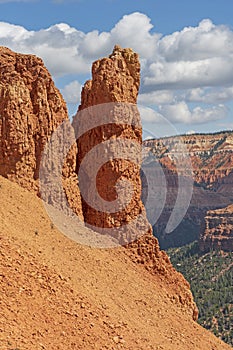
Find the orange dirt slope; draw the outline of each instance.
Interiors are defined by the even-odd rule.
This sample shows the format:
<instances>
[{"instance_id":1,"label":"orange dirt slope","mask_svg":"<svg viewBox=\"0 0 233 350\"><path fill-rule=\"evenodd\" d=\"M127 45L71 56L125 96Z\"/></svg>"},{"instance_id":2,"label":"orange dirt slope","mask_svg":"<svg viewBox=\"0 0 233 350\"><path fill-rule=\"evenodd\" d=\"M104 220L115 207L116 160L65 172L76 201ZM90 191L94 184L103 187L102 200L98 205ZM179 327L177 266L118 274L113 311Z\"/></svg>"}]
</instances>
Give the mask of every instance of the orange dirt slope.
<instances>
[{"instance_id":1,"label":"orange dirt slope","mask_svg":"<svg viewBox=\"0 0 233 350\"><path fill-rule=\"evenodd\" d=\"M157 350L226 350L231 348L194 322L179 306L164 282L159 276L153 276L141 266L134 264L127 255L124 248L100 249L83 246L68 239L55 228L48 217L40 199L0 176L0 240L1 244L0 257L0 350L41 350L101 349L115 350L119 349L142 350L150 349ZM81 225L80 230L87 231Z\"/></svg>"}]
</instances>

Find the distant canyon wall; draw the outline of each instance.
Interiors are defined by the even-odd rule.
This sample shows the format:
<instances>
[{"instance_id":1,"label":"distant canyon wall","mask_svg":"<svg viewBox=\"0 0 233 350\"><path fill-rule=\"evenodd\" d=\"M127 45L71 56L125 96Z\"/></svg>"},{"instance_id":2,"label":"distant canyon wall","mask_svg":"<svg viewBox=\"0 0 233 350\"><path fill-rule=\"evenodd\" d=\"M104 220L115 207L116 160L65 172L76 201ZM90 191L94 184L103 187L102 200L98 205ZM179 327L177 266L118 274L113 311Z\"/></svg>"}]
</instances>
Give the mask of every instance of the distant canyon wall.
<instances>
[{"instance_id":1,"label":"distant canyon wall","mask_svg":"<svg viewBox=\"0 0 233 350\"><path fill-rule=\"evenodd\" d=\"M216 210L208 211L205 217L205 221L203 226L199 240L199 244L201 251L206 252L212 250L216 250L233 251L233 204L225 208Z\"/></svg>"},{"instance_id":2,"label":"distant canyon wall","mask_svg":"<svg viewBox=\"0 0 233 350\"><path fill-rule=\"evenodd\" d=\"M178 136L163 138L156 140L148 140L143 143L146 149L155 155L156 160L161 166L166 179L166 188L167 192L166 203L163 211L159 219L154 226L155 235L159 238L163 248L167 248L173 246L178 246L186 244L198 239L203 236L203 228L205 225L205 217L209 210L224 208L231 204L233 200L233 131L210 134L199 134ZM182 162L179 163L177 168L176 160L181 148L190 159L193 170L193 178L194 182L192 198L186 214L179 226L170 234L165 234L165 227L174 207L178 189L178 180L177 171L180 177L186 177L186 171L182 166Z\"/></svg>"}]
</instances>

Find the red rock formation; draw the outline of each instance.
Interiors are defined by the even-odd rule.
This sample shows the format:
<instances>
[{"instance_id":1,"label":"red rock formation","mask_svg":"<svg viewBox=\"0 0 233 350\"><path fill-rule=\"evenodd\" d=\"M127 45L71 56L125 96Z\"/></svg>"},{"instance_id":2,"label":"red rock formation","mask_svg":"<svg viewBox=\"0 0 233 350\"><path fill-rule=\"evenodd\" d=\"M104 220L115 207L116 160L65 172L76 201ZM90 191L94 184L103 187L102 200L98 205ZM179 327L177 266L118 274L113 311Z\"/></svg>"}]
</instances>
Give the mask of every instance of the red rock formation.
<instances>
[{"instance_id":1,"label":"red rock formation","mask_svg":"<svg viewBox=\"0 0 233 350\"><path fill-rule=\"evenodd\" d=\"M210 189L216 190L222 182L225 177L229 176L233 169L233 132L221 132L213 134L202 134L186 135L163 138L155 140L144 141L144 146L151 149L151 150L160 160L160 162L170 170L176 171L176 167L174 162L174 158L181 148L180 143L185 146L184 150L186 150L191 160L193 168L194 180L199 184Z\"/></svg>"},{"instance_id":2,"label":"red rock formation","mask_svg":"<svg viewBox=\"0 0 233 350\"><path fill-rule=\"evenodd\" d=\"M125 244L129 249L125 250L135 263L139 263L152 273L161 275L174 292L174 297L193 318L197 319L197 309L194 303L188 284L184 279L172 266L166 254L160 250L157 239L153 237L151 227L148 223L141 199L140 162L141 164L140 148L134 148L135 143L140 146L142 139L142 131L140 121L140 116L135 105L139 88L140 68L138 56L130 49L122 49L117 45L109 57L94 62L92 69L92 79L85 84L82 93L81 105L73 123L75 129L80 136L78 140L78 172L82 166L82 163L95 146L108 141L105 145L104 151L110 156L110 160L101 166L95 178L97 190L101 197L110 202L117 198L115 187L116 182L123 179L131 182L134 191L131 201L124 207L124 202L127 197L127 191L120 184L120 190L126 195L119 199L124 208L114 213L104 210L98 210L93 207L95 200L91 183L95 174L91 167L105 155L96 153L94 158L90 158L88 167L84 169L84 177L79 178L81 191L83 197L83 210L85 222L96 230L104 233L106 228L110 229L114 236L121 244ZM127 141L123 148L120 157L115 142L123 140ZM136 220L136 224L125 230L123 225L129 225ZM128 160L129 155L137 161L134 163Z\"/></svg>"},{"instance_id":3,"label":"red rock formation","mask_svg":"<svg viewBox=\"0 0 233 350\"><path fill-rule=\"evenodd\" d=\"M199 238L200 231L207 211L216 209L223 208L232 203L233 193L233 131L211 134L200 134L176 136L144 141L143 145L154 154L156 159L162 166L164 174L166 178L166 190L167 192L166 203L162 214L154 227L156 235L159 238L163 248L167 248L173 246L177 246L189 243ZM174 207L178 191L177 174L181 176L187 176L186 170L180 160L182 156L180 151L183 151L190 160L193 168L193 177L194 181L193 194L187 213L179 226L171 233L168 236L164 230ZM176 161L178 153L178 162Z\"/></svg>"},{"instance_id":4,"label":"red rock formation","mask_svg":"<svg viewBox=\"0 0 233 350\"><path fill-rule=\"evenodd\" d=\"M212 249L220 249L226 251L233 251L233 205L227 206L227 208L209 211L207 213L205 220L205 224L201 233L200 237L199 244L201 251L208 251Z\"/></svg>"},{"instance_id":5,"label":"red rock formation","mask_svg":"<svg viewBox=\"0 0 233 350\"><path fill-rule=\"evenodd\" d=\"M92 168L93 164L97 162L96 155L89 160L90 169L86 170L89 176L79 177L83 201L83 210L85 222L98 231L103 232L107 229L116 228L116 232L111 231L120 243L125 244L134 239L138 236L138 225L131 225L133 220L138 220L142 231L147 232L149 228L144 208L141 201L140 158L140 150L142 139L142 130L139 112L136 107L136 103L140 81L140 66L138 55L130 49L122 49L116 46L109 58L104 58L93 63L92 72L92 79L86 82L82 91L81 105L73 123L75 129L79 130L88 125L89 130L78 138L78 162L79 166L85 158L89 156L94 147L105 142L104 150L100 154L100 162L106 153L108 159L99 170L96 176ZM124 208L111 213L104 209L104 203L100 209L94 207L95 197L97 191L102 199L109 202L118 200L119 208ZM135 194L131 197L127 192L127 186L123 185L118 186L118 193L116 193L115 184L121 180L130 180ZM94 178L97 182L97 189L91 189L91 183ZM119 156L119 146L118 142L122 142ZM130 162L129 157L134 158L135 162ZM132 199L125 205L127 197ZM84 199L85 188L87 193ZM107 116L106 121L103 116Z\"/></svg>"},{"instance_id":6,"label":"red rock formation","mask_svg":"<svg viewBox=\"0 0 233 350\"><path fill-rule=\"evenodd\" d=\"M60 93L53 83L51 76L45 67L41 59L31 55L17 54L4 47L0 47L0 155L0 175L8 178L16 182L25 188L38 194L39 190L39 173L41 157L44 147L52 133L64 120L68 120L68 117L66 105ZM75 144L69 153L63 168L63 179L64 189L69 202L74 211L82 217L81 203L78 185L77 177L75 173L77 148ZM58 207L61 193L56 193L56 200ZM63 140L61 136L60 145L62 149ZM45 199L49 201L49 192Z\"/></svg>"},{"instance_id":7,"label":"red rock formation","mask_svg":"<svg viewBox=\"0 0 233 350\"><path fill-rule=\"evenodd\" d=\"M141 193L140 166L140 149L142 134L139 114L135 105L139 87L140 69L138 57L132 50L115 47L112 55L108 58L95 62L93 66L93 80L85 85L82 95L82 104L79 110L86 117L95 117L87 107L102 105L114 107L109 110L115 122L100 124L83 134L78 141L80 151L78 159L80 168L81 161L85 159L89 151L104 140L110 141L106 149L110 158L108 162L100 168L97 178L97 188L102 198L109 202L116 199L117 195L113 185L119 180L129 180L134 191L131 201L121 210L114 213L96 211L83 201L84 214L86 222L100 230L106 228L119 228L116 232L118 240L122 243L132 242L126 251L136 263L140 263L153 273L159 274L170 287L173 297L189 315L196 319L197 311L188 284L181 275L176 272L165 253L160 251L157 240L153 237L151 228L147 221L144 208L140 199ZM64 120L68 120L66 106L59 92L55 87L50 75L44 66L42 61L35 56L17 54L5 48L0 48L0 57L0 174L17 183L25 188L38 194L39 188L39 174L43 149L52 134ZM63 170L63 186L70 205L77 214L82 214L77 177L75 173L77 149L74 144L64 163ZM60 189L46 177L48 188L46 200L57 207L62 196ZM125 186L121 183L118 189L121 196L118 204L123 206L125 200L129 195ZM66 134L62 133L53 146L59 151L63 151ZM126 141L126 144L122 143L121 156L116 152L115 140ZM50 159L49 170L55 165L55 177L60 176L56 168L56 159ZM85 128L88 123L92 125L93 120L86 118L83 122ZM55 201L51 199L51 191L56 194ZM91 172L84 178L89 185L88 175L93 176ZM144 233L146 233L136 241L132 241ZM127 231L128 224L135 222ZM96 158L90 166L95 166ZM92 192L87 185L88 192ZM74 124L79 118L79 113Z\"/></svg>"}]
</instances>

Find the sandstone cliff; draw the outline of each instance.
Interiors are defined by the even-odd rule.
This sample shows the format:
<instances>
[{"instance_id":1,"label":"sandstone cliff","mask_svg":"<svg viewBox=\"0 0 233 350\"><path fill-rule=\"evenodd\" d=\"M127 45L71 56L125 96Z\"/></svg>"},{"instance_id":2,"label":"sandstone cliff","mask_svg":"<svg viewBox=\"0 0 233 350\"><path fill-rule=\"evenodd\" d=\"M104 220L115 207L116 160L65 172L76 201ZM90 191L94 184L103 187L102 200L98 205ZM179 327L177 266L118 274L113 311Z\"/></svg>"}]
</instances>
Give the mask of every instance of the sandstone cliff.
<instances>
[{"instance_id":1,"label":"sandstone cliff","mask_svg":"<svg viewBox=\"0 0 233 350\"><path fill-rule=\"evenodd\" d=\"M4 176L17 183L29 190L39 194L39 175L41 158L43 150L48 140L54 131L64 120L68 120L68 117L66 105L60 93L53 83L51 76L45 67L41 59L31 55L26 55L15 53L4 47L0 47L0 156L0 175ZM75 144L69 153L63 168L63 181L64 189L70 205L75 212L82 217L81 203L77 177L75 173L77 148ZM61 206L60 200L62 195L59 191L53 199L51 204ZM65 135L61 135L58 147L62 149ZM45 194L45 200L50 202L50 194L49 191ZM48 188L54 188L57 184L49 184Z\"/></svg>"},{"instance_id":2,"label":"sandstone cliff","mask_svg":"<svg viewBox=\"0 0 233 350\"><path fill-rule=\"evenodd\" d=\"M141 199L141 183L140 176L142 131L139 113L135 105L137 98L140 80L140 66L138 56L130 49L122 49L117 45L109 57L94 62L92 69L92 79L85 84L82 93L81 104L73 122L74 127L78 136L78 169L80 186L83 197L83 210L85 222L93 229L103 233L108 232L116 238L120 244L125 244L128 248L126 252L135 263L145 266L151 273L160 275L168 287L173 290L174 297L193 318L197 319L197 311L188 284L181 275L176 272L165 253L160 251L157 239L153 237L151 227L148 223ZM92 172L92 167L105 154L94 153L94 157L89 159L88 163L84 170L80 169L92 150L103 142L105 146L104 151L110 157L99 167L98 172ZM102 199L112 202L118 198L121 210L113 212L104 209L105 201L100 208L93 208L97 194L92 192L97 190ZM123 181L123 186L119 185L117 194L115 186L119 180L130 182L134 191L131 199L125 206L124 204L128 196L127 190L128 186ZM92 185L94 175L96 180L96 190ZM120 141L120 151L115 144ZM117 195L123 193L122 197Z\"/></svg>"},{"instance_id":3,"label":"sandstone cliff","mask_svg":"<svg viewBox=\"0 0 233 350\"><path fill-rule=\"evenodd\" d=\"M122 49L116 46L109 58L104 58L93 63L92 72L92 80L86 82L82 91L81 105L73 123L75 130L88 130L78 137L78 156L77 160L80 185L83 201L83 212L85 221L90 227L103 233L109 229L113 228L112 233L122 245L135 239L138 234L138 226L130 224L139 218L141 230L147 232L149 228L147 223L145 210L140 199L141 193L140 168L140 154L142 138L142 131L140 117L136 104L140 80L140 66L138 55L130 49ZM129 180L134 192L131 200L131 192L127 193L128 186L121 182ZM104 145L102 149L90 157L92 151L100 144ZM104 207L106 201L110 202L119 201L111 208ZM79 169L82 162L88 159L86 168ZM104 160L95 173L93 165L99 163ZM98 192L101 197L99 207L96 199ZM95 188L91 187L93 180L97 182ZM119 185L116 191L115 185Z\"/></svg>"},{"instance_id":4,"label":"sandstone cliff","mask_svg":"<svg viewBox=\"0 0 233 350\"><path fill-rule=\"evenodd\" d=\"M192 163L194 178L195 182L203 186L203 187L216 190L220 185L225 177L228 177L233 170L233 132L229 131L230 132L222 132L211 134L201 134L185 135L163 138L156 140L143 141L146 148L150 148L152 151L169 170L176 170L175 158L180 150L187 151ZM185 169L183 169L183 172L185 176ZM182 167L179 168L182 173ZM182 149L180 146L182 144Z\"/></svg>"},{"instance_id":5,"label":"sandstone cliff","mask_svg":"<svg viewBox=\"0 0 233 350\"><path fill-rule=\"evenodd\" d=\"M207 211L225 207L232 203L233 194L232 190L233 178L233 131L210 134L202 134L186 135L163 138L156 140L148 140L143 143L147 150L153 153L158 162L161 164L166 181L166 189L167 193L165 206L161 216L154 226L155 233L164 248L175 246L180 246L191 242L199 238L200 230L204 223L204 218ZM187 176L186 170L179 159L182 159L181 151L185 153L190 160L192 165L194 183L193 190L193 195L186 214L179 226L172 232L168 235L165 231L166 224L173 210L179 186L178 181L178 173L181 178Z\"/></svg>"},{"instance_id":6,"label":"sandstone cliff","mask_svg":"<svg viewBox=\"0 0 233 350\"><path fill-rule=\"evenodd\" d=\"M226 208L216 210L208 211L205 217L205 223L202 230L200 237L199 244L201 251L208 251L211 249L220 249L226 251L233 251L233 205L231 205Z\"/></svg>"}]
</instances>

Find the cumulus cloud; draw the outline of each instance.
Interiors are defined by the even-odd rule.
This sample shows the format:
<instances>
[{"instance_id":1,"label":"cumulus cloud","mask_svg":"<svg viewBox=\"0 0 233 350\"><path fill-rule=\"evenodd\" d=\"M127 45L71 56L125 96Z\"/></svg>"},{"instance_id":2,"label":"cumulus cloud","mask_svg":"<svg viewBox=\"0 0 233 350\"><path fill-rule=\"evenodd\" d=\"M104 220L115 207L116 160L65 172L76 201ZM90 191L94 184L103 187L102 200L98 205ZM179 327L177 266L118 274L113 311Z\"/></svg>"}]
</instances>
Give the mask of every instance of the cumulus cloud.
<instances>
[{"instance_id":1,"label":"cumulus cloud","mask_svg":"<svg viewBox=\"0 0 233 350\"><path fill-rule=\"evenodd\" d=\"M22 27L13 25L8 23L0 22L0 44L22 53L32 53L41 57L54 76L62 76L68 74L82 74L89 73L91 62L99 57L108 55L116 43L124 47L131 47L140 54L142 60L146 64L145 60L149 57L154 57L156 53L158 40L160 35L150 33L152 26L148 17L141 13L136 12L132 14L124 16L109 32L100 32L97 30L85 33L64 23L54 25L46 29L42 29L38 31L29 31Z\"/></svg>"},{"instance_id":2,"label":"cumulus cloud","mask_svg":"<svg viewBox=\"0 0 233 350\"><path fill-rule=\"evenodd\" d=\"M188 130L186 133L186 135L191 135L196 133L195 130Z\"/></svg>"},{"instance_id":3,"label":"cumulus cloud","mask_svg":"<svg viewBox=\"0 0 233 350\"><path fill-rule=\"evenodd\" d=\"M165 104L173 102L174 98L174 92L172 91L166 90L163 90L159 91L154 91L149 93L139 94L138 98L138 102L142 104L152 105Z\"/></svg>"},{"instance_id":4,"label":"cumulus cloud","mask_svg":"<svg viewBox=\"0 0 233 350\"><path fill-rule=\"evenodd\" d=\"M233 100L233 86L229 87L225 88L221 87L211 88L206 89L202 88L191 89L187 91L184 95L184 99L189 102L201 102L209 104L221 103Z\"/></svg>"},{"instance_id":5,"label":"cumulus cloud","mask_svg":"<svg viewBox=\"0 0 233 350\"><path fill-rule=\"evenodd\" d=\"M196 61L208 59L212 57L226 56L233 53L233 32L228 27L220 25L218 26L214 25L211 20L207 19L201 21L197 27L187 27L180 31L164 37L159 43L159 49L162 56L166 58L167 61L175 62L176 61Z\"/></svg>"},{"instance_id":6,"label":"cumulus cloud","mask_svg":"<svg viewBox=\"0 0 233 350\"><path fill-rule=\"evenodd\" d=\"M177 123L194 124L201 124L209 122L223 119L227 116L228 112L228 108L221 104L215 106L203 108L199 106L191 110L187 104L183 101L178 103L169 105L164 105L160 106L159 111L161 114L171 122Z\"/></svg>"},{"instance_id":7,"label":"cumulus cloud","mask_svg":"<svg viewBox=\"0 0 233 350\"><path fill-rule=\"evenodd\" d=\"M148 70L148 74L144 79L144 91L147 92L153 89L181 89L206 86L219 86L233 83L233 72L232 68L233 60L233 55L225 57L212 57L208 59L193 61L160 62L156 62L151 64Z\"/></svg>"},{"instance_id":8,"label":"cumulus cloud","mask_svg":"<svg viewBox=\"0 0 233 350\"><path fill-rule=\"evenodd\" d=\"M43 58L46 65L55 78L70 75L89 74L92 61L109 54L116 43L124 47L131 47L140 54L142 73L141 92L139 96L139 102L144 105L157 105L156 110L142 110L143 121L153 121L162 116L175 123L200 123L213 121L224 118L227 114L227 110L222 103L233 99L233 31L229 27L214 24L208 19L201 21L197 27L187 27L170 35L163 36L155 32L149 16L138 12L123 16L108 33L95 30L85 33L65 23L56 24L48 28L37 31L30 31L22 27L0 21L0 44L19 52L35 54ZM63 88L63 94L69 104L79 100L80 85L76 80ZM190 103L200 104L196 108L191 108Z\"/></svg>"},{"instance_id":9,"label":"cumulus cloud","mask_svg":"<svg viewBox=\"0 0 233 350\"><path fill-rule=\"evenodd\" d=\"M138 107L141 117L142 121L148 123L148 122L153 123L158 123L162 121L163 119L163 115L151 108L143 106L144 105L139 105Z\"/></svg>"},{"instance_id":10,"label":"cumulus cloud","mask_svg":"<svg viewBox=\"0 0 233 350\"><path fill-rule=\"evenodd\" d=\"M100 32L96 30L85 33L64 23L57 24L45 29L37 31L29 31L22 27L0 22L0 43L20 52L33 53L42 57L50 70L55 75L63 75L73 73L87 73L93 60L108 54L116 43L126 47L131 47L140 54L143 70L143 83L142 92L150 93L155 90L185 88L192 88L204 86L215 86L230 83L233 78L232 64L233 60L233 31L227 27L214 25L210 20L204 20L196 27L190 27L163 37L159 34L153 32L153 26L149 17L139 12L124 16L109 32Z\"/></svg>"},{"instance_id":11,"label":"cumulus cloud","mask_svg":"<svg viewBox=\"0 0 233 350\"><path fill-rule=\"evenodd\" d=\"M229 28L225 26L216 26L211 21L206 19L201 22L197 27L187 27L180 31L164 37L159 40L158 45L158 57L149 63L147 74L144 78L145 91L149 91L153 89L165 89L190 88L206 86L216 86L230 84L233 80L233 72L232 68L233 58L233 31Z\"/></svg>"},{"instance_id":12,"label":"cumulus cloud","mask_svg":"<svg viewBox=\"0 0 233 350\"><path fill-rule=\"evenodd\" d=\"M78 105L80 102L81 93L82 85L76 80L75 80L66 85L65 86L62 90L61 88L61 92L64 98L68 104L73 104Z\"/></svg>"},{"instance_id":13,"label":"cumulus cloud","mask_svg":"<svg viewBox=\"0 0 233 350\"><path fill-rule=\"evenodd\" d=\"M111 38L114 42L118 42L124 47L133 47L134 50L139 53L142 59L153 59L157 56L158 44L161 35L156 33L154 35L150 32L153 27L150 18L145 15L137 12L130 15L125 15L116 25L111 31Z\"/></svg>"}]
</instances>

